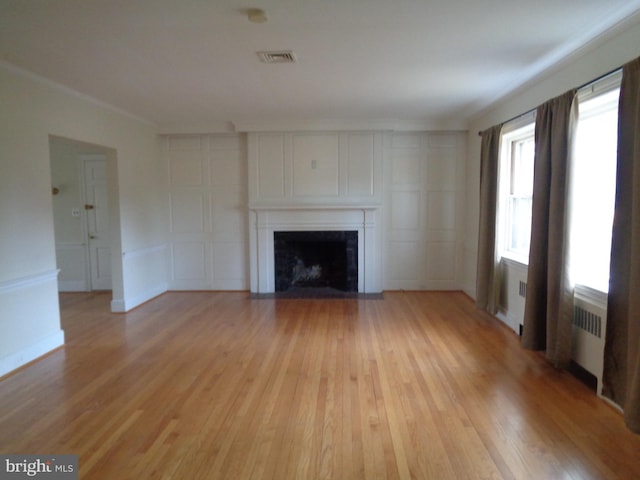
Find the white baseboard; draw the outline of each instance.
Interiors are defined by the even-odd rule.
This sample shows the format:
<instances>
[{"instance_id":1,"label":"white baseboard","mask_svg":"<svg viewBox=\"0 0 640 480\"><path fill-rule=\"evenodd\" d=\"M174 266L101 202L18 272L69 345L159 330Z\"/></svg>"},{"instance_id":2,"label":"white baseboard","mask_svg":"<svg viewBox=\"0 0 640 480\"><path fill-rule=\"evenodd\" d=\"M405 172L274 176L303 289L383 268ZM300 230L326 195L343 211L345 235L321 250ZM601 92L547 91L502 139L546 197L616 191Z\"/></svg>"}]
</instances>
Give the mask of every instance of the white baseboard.
<instances>
[{"instance_id":1,"label":"white baseboard","mask_svg":"<svg viewBox=\"0 0 640 480\"><path fill-rule=\"evenodd\" d=\"M61 330L49 335L22 349L0 358L0 377L38 358L63 345L64 345L64 331Z\"/></svg>"},{"instance_id":2,"label":"white baseboard","mask_svg":"<svg viewBox=\"0 0 640 480\"><path fill-rule=\"evenodd\" d=\"M515 333L519 335L519 321L511 316L507 313L500 310L495 316L504 323L515 332Z\"/></svg>"},{"instance_id":3,"label":"white baseboard","mask_svg":"<svg viewBox=\"0 0 640 480\"><path fill-rule=\"evenodd\" d=\"M132 298L113 299L111 302L111 312L124 313L164 293L168 290L168 284L163 284L154 289Z\"/></svg>"}]
</instances>

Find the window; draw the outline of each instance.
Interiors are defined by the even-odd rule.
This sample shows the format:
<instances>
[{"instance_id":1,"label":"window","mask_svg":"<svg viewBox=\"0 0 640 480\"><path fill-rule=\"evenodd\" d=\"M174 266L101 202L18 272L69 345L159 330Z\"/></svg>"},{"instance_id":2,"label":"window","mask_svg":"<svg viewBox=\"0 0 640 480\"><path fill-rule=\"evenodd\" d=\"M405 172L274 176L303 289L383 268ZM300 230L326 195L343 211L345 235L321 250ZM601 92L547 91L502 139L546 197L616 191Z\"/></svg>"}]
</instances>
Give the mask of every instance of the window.
<instances>
[{"instance_id":1,"label":"window","mask_svg":"<svg viewBox=\"0 0 640 480\"><path fill-rule=\"evenodd\" d=\"M532 115L528 115L505 127L501 142L500 183L499 223L499 249L501 256L507 256L527 265L528 260L531 226L531 215L534 165L534 125Z\"/></svg>"},{"instance_id":2,"label":"window","mask_svg":"<svg viewBox=\"0 0 640 480\"><path fill-rule=\"evenodd\" d=\"M590 87L585 91L579 92L579 117L577 129L572 177L570 266L572 283L590 287L603 292L608 292L609 269L613 215L614 210L617 143L617 127L619 84L619 77L613 77L599 86Z\"/></svg>"}]
</instances>

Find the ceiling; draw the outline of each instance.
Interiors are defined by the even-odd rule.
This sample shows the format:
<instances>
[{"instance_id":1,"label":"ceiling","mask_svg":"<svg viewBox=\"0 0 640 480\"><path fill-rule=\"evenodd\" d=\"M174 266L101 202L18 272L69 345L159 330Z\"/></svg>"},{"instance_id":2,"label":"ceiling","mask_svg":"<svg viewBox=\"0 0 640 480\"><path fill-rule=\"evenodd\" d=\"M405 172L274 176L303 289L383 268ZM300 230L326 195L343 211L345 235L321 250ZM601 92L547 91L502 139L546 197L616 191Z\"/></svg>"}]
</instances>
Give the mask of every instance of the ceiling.
<instances>
[{"instance_id":1,"label":"ceiling","mask_svg":"<svg viewBox=\"0 0 640 480\"><path fill-rule=\"evenodd\" d=\"M162 131L208 128L250 129L273 125L348 123L415 125L427 128L463 128L471 118L499 98L523 85L583 45L630 18L640 19L640 0L125 0L0 0L0 60L38 75L157 124ZM257 50L294 50L297 64L267 64L260 61ZM251 24L247 17L247 8L264 8L269 21Z\"/></svg>"}]
</instances>

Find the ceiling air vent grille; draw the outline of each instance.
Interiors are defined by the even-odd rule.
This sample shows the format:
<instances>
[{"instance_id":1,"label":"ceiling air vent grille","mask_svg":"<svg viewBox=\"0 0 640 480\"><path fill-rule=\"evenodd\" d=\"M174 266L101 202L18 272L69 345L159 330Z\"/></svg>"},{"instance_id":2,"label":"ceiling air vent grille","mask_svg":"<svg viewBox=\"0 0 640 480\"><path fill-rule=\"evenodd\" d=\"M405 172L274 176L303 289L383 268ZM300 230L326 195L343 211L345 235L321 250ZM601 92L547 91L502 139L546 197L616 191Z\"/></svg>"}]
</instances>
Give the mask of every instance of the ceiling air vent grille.
<instances>
[{"instance_id":1,"label":"ceiling air vent grille","mask_svg":"<svg viewBox=\"0 0 640 480\"><path fill-rule=\"evenodd\" d=\"M262 62L267 63L295 63L296 59L295 54L291 51L262 51L257 53Z\"/></svg>"}]
</instances>

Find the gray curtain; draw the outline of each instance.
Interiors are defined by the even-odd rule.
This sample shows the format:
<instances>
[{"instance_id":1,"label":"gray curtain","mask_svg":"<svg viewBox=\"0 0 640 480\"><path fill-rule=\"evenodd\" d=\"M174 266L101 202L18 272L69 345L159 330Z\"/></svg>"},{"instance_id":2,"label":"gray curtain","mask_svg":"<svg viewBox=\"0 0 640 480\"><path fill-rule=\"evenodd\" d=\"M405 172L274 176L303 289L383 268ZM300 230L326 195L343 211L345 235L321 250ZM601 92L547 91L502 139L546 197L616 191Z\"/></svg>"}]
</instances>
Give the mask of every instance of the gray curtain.
<instances>
[{"instance_id":1,"label":"gray curtain","mask_svg":"<svg viewBox=\"0 0 640 480\"><path fill-rule=\"evenodd\" d=\"M498 288L496 236L496 222L499 162L500 137L502 124L492 127L482 132L480 184L480 200L478 249L476 287L476 306L491 313L496 313L498 304Z\"/></svg>"},{"instance_id":2,"label":"gray curtain","mask_svg":"<svg viewBox=\"0 0 640 480\"><path fill-rule=\"evenodd\" d=\"M621 406L624 410L625 422L632 431L640 434L640 205L640 58L624 66L619 105L617 169L615 207L612 241L605 352L603 379L603 394Z\"/></svg>"},{"instance_id":3,"label":"gray curtain","mask_svg":"<svg viewBox=\"0 0 640 480\"><path fill-rule=\"evenodd\" d=\"M576 91L572 90L541 105L536 111L534 181L533 192L531 236L522 344L525 348L545 351L550 362L560 369L568 366L571 354L572 312L573 308L573 288L569 281L568 264L569 229L569 210L568 206L572 147L577 123L577 112Z\"/></svg>"}]
</instances>

